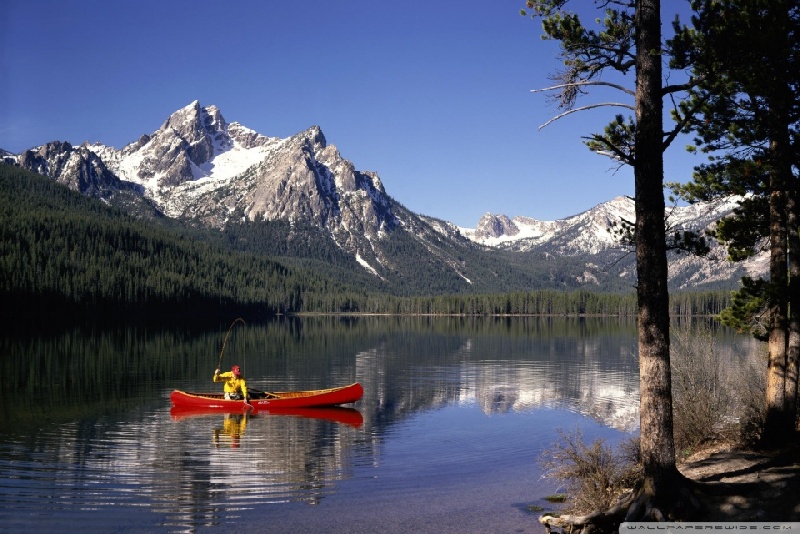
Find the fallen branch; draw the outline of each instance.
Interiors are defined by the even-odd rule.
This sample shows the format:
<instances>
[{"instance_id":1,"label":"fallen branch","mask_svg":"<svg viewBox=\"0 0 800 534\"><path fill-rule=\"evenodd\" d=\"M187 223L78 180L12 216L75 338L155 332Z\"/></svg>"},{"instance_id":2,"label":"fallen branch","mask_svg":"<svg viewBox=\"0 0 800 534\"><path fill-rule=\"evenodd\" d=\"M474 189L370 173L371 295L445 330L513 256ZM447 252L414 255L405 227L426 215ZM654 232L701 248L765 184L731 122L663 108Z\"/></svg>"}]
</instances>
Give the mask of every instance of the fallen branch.
<instances>
[{"instance_id":1,"label":"fallen branch","mask_svg":"<svg viewBox=\"0 0 800 534\"><path fill-rule=\"evenodd\" d=\"M622 522L635 521L661 522L665 521L695 519L703 507L697 493L702 486L679 475L668 496L656 497L646 483L622 495L614 505L607 510L593 512L586 515L569 515L545 514L539 518L539 522L544 525L547 532L551 533L554 528L568 534L617 533Z\"/></svg>"}]
</instances>

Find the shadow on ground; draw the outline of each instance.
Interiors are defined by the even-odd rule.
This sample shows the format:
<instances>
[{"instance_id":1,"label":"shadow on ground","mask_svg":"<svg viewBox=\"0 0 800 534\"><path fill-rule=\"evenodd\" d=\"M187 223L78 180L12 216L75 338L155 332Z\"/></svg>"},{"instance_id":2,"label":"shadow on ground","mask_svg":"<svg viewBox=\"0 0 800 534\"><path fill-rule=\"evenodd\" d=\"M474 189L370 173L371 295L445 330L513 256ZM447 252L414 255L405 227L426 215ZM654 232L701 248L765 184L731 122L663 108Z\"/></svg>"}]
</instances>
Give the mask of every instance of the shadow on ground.
<instances>
[{"instance_id":1,"label":"shadow on ground","mask_svg":"<svg viewBox=\"0 0 800 534\"><path fill-rule=\"evenodd\" d=\"M780 452L768 453L722 449L703 453L682 464L679 469L685 476L702 483L704 498L703 521L800 521L800 447L796 446Z\"/></svg>"}]
</instances>

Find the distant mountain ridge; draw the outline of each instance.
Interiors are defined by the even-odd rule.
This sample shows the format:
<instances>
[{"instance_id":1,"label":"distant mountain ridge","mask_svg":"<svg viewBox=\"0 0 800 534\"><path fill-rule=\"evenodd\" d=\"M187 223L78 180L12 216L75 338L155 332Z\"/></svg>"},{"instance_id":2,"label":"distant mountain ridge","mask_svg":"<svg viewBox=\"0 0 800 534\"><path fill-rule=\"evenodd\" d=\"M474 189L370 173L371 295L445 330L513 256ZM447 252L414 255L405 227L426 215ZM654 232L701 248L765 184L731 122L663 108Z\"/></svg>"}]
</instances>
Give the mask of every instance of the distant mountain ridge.
<instances>
[{"instance_id":1,"label":"distant mountain ridge","mask_svg":"<svg viewBox=\"0 0 800 534\"><path fill-rule=\"evenodd\" d=\"M421 289L429 285L436 292L484 291L526 289L544 284L559 287L618 287L621 279L632 288L635 272L629 253L611 228L622 218L633 221L633 200L621 196L577 215L556 221L539 221L533 218L486 214L473 229L460 228L448 222L411 212L387 194L377 173L359 170L328 142L318 125L287 138L267 137L236 122L228 123L218 108L194 102L170 115L158 129L119 149L98 143L75 146L57 140L14 156L4 151L2 159L46 176L84 194L112 203L123 193L136 195L164 216L220 230L237 225L255 225L278 221L290 222L290 228L316 228L366 272L391 286ZM764 265L757 260L743 266L721 260L722 251L717 247L714 260L676 256L671 262L670 281L679 288L733 287L741 275L763 272ZM735 200L721 203L674 208L669 224L702 230L735 208ZM551 262L558 256L571 268L555 268Z\"/></svg>"},{"instance_id":2,"label":"distant mountain ridge","mask_svg":"<svg viewBox=\"0 0 800 534\"><path fill-rule=\"evenodd\" d=\"M633 198L621 196L576 215L555 221L541 221L528 217L484 214L475 229L461 228L460 232L472 241L491 248L527 252L533 251L556 256L590 256L596 259L607 258L610 262L622 257L624 248L616 231L621 221L633 221L635 204ZM712 251L706 259L684 254L670 253L670 276L673 286L684 289L731 280L737 280L743 275L756 276L766 273L768 258L765 252L743 263L733 263L726 260L724 248L710 239ZM738 204L738 197L730 197L719 201L699 203L687 206L673 206L666 209L667 224L669 228L689 230L702 234L722 218L732 213ZM619 276L635 277L635 264L621 259Z\"/></svg>"}]
</instances>

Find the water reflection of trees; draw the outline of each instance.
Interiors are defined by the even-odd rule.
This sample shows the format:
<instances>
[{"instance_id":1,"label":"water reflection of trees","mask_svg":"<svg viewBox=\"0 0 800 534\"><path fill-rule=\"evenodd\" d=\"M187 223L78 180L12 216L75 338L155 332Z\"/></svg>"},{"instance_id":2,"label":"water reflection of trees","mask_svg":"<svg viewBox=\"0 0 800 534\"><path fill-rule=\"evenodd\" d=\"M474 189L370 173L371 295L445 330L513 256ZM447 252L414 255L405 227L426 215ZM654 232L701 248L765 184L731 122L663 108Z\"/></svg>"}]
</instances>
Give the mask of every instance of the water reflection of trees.
<instances>
[{"instance_id":1,"label":"water reflection of trees","mask_svg":"<svg viewBox=\"0 0 800 534\"><path fill-rule=\"evenodd\" d=\"M245 431L238 434L238 441L217 441L216 430L225 423L225 415L216 415L190 418L179 422L162 436L167 453L161 460L161 466L151 474L150 479L157 480L169 472L168 494L159 497L160 509L175 521L196 526L217 522L226 514L265 503L296 502L315 504L333 489L335 482L346 476L350 469L352 440L356 430L321 420L265 415L241 416L237 423L247 420Z\"/></svg>"},{"instance_id":2,"label":"water reflection of trees","mask_svg":"<svg viewBox=\"0 0 800 534\"><path fill-rule=\"evenodd\" d=\"M510 402L508 388L515 383L522 389L536 388L539 396L551 402L559 398L576 398L587 390L573 368L584 360L601 361L626 356L608 344L632 334L632 323L613 318L602 318L350 317L289 318L235 329L226 349L223 364L240 363L252 385L265 389L314 389L362 380L368 396L363 404L376 421L389 422L400 414L464 398L466 388L474 388L477 382L465 387L459 374L451 371L471 362L486 368L480 384L485 393L472 392L490 412ZM52 418L69 417L89 409L101 414L111 409L125 410L134 402L163 402L163 393L178 383L194 382L203 388L217 362L227 325L201 330L173 328L121 328L106 330L79 328L54 334L9 336L0 338L3 408L0 412L0 428L12 424L23 413ZM514 378L486 361L520 361L550 362L546 385L531 374ZM486 400L502 391L503 400L486 404ZM516 397L529 397L531 392L518 391ZM472 370L463 380L471 381Z\"/></svg>"}]
</instances>

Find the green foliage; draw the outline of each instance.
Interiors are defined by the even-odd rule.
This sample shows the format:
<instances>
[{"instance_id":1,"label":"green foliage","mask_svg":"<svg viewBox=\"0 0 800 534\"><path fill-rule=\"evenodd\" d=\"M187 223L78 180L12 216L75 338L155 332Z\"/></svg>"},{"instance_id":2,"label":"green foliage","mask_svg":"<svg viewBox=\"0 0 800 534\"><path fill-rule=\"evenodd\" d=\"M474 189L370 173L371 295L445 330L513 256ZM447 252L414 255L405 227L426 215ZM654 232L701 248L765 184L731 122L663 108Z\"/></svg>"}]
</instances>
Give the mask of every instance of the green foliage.
<instances>
[{"instance_id":1,"label":"green foliage","mask_svg":"<svg viewBox=\"0 0 800 534\"><path fill-rule=\"evenodd\" d=\"M627 165L633 165L634 161L634 143L636 131L635 121L629 116L626 121L624 116L618 114L604 129L603 135L591 135L585 143L588 148L596 153L606 155Z\"/></svg>"},{"instance_id":2,"label":"green foliage","mask_svg":"<svg viewBox=\"0 0 800 534\"><path fill-rule=\"evenodd\" d=\"M300 310L307 293L339 290L339 284L258 255L232 252L212 239L198 239L196 235L134 220L120 211L71 191L45 178L10 166L0 165L0 292L4 297L4 313L11 317L18 315L63 315L75 312L105 315L144 312L164 315L206 313L229 313L238 308L263 316Z\"/></svg>"},{"instance_id":3,"label":"green foliage","mask_svg":"<svg viewBox=\"0 0 800 534\"><path fill-rule=\"evenodd\" d=\"M604 70L609 68L621 73L627 73L635 67L635 53L633 39L634 23L632 10L606 8L604 20L596 20L599 30L587 29L576 14L564 10L566 0L527 0L527 6L532 17L541 19L544 39L559 40L564 68L555 78L565 86L560 94L560 107L571 108L582 91L581 86L598 78ZM529 14L524 9L521 14Z\"/></svg>"},{"instance_id":4,"label":"green foliage","mask_svg":"<svg viewBox=\"0 0 800 534\"><path fill-rule=\"evenodd\" d=\"M223 232L223 237L231 248L239 251L275 257L288 257L313 258L325 264L352 269L358 268L356 262L336 245L330 236L317 227L305 224L279 220L278 221L242 222L227 224Z\"/></svg>"},{"instance_id":5,"label":"green foliage","mask_svg":"<svg viewBox=\"0 0 800 534\"><path fill-rule=\"evenodd\" d=\"M693 254L699 256L705 256L710 252L710 248L704 236L692 231L679 230L674 232L672 235L667 237L667 246L668 250L676 250Z\"/></svg>"},{"instance_id":6,"label":"green foliage","mask_svg":"<svg viewBox=\"0 0 800 534\"><path fill-rule=\"evenodd\" d=\"M744 279L742 288L734 296L733 307L722 315L725 323L764 340L770 328L783 323L775 316L771 327L765 310L797 311L796 294L792 292L787 267L796 257L797 239L797 189L797 133L800 126L800 100L797 95L800 54L800 6L796 3L784 3L759 0L744 3L732 0L692 0L694 30L679 31L674 41L676 66L691 67L698 83L682 108L687 117L686 130L696 135L691 150L709 155L708 163L696 167L691 184L670 184L677 194L690 202L736 195L745 197L733 215L719 222L712 235L727 247L730 260L742 261L766 249L768 241L772 241L770 271L773 283Z\"/></svg>"},{"instance_id":7,"label":"green foliage","mask_svg":"<svg viewBox=\"0 0 800 534\"><path fill-rule=\"evenodd\" d=\"M742 200L732 216L727 217L719 222L713 234L720 242L726 243L729 257L733 261L742 261L759 253L766 248L766 237L769 233L769 210L767 197L761 196L753 196Z\"/></svg>"},{"instance_id":8,"label":"green foliage","mask_svg":"<svg viewBox=\"0 0 800 534\"><path fill-rule=\"evenodd\" d=\"M768 281L761 279L753 279L745 276L742 280L742 288L734 293L731 305L720 313L720 318L724 324L736 329L740 333L749 333L761 341L767 341L769 334L769 317L768 312L769 292L774 290Z\"/></svg>"}]
</instances>

